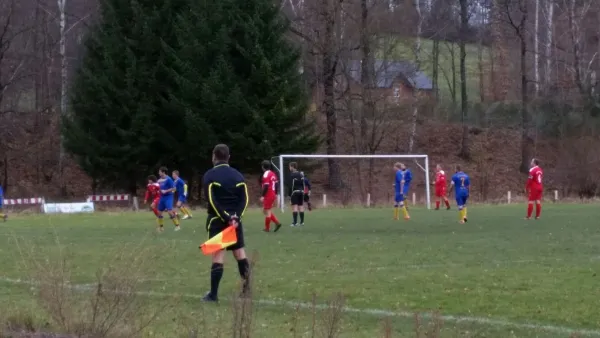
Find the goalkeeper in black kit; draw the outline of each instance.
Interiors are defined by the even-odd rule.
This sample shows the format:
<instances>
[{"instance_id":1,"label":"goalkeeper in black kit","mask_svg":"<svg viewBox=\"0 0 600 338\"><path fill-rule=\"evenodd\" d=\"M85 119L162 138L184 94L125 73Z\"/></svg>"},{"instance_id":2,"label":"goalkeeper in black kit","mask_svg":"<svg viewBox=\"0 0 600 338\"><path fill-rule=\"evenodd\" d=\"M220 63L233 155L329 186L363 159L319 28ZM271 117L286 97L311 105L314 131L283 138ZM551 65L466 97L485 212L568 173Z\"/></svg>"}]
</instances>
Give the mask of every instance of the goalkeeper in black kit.
<instances>
[{"instance_id":1,"label":"goalkeeper in black kit","mask_svg":"<svg viewBox=\"0 0 600 338\"><path fill-rule=\"evenodd\" d=\"M293 222L290 226L295 227L299 225L304 226L304 202L305 182L304 177L300 171L298 171L298 166L296 162L291 162L289 166L291 182L291 202L293 213ZM300 224L298 224L298 216L300 216Z\"/></svg>"}]
</instances>

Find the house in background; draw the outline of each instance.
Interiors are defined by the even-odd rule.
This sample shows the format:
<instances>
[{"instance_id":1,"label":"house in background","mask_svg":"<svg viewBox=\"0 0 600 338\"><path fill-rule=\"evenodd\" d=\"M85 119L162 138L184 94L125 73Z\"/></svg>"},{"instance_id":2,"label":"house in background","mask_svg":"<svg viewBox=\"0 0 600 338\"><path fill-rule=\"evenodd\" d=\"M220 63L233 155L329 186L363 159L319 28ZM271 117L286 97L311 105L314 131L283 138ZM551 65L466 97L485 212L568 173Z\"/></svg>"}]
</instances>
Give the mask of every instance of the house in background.
<instances>
[{"instance_id":1,"label":"house in background","mask_svg":"<svg viewBox=\"0 0 600 338\"><path fill-rule=\"evenodd\" d=\"M419 70L413 63L406 61L374 60L374 84L373 88L369 88L371 97L376 101L382 100L389 104L395 104L406 103L415 99L415 93L417 99L430 98L434 98L433 82L425 73ZM361 80L363 68L361 60L351 60L345 64L345 72L349 87L352 92L361 91Z\"/></svg>"}]
</instances>

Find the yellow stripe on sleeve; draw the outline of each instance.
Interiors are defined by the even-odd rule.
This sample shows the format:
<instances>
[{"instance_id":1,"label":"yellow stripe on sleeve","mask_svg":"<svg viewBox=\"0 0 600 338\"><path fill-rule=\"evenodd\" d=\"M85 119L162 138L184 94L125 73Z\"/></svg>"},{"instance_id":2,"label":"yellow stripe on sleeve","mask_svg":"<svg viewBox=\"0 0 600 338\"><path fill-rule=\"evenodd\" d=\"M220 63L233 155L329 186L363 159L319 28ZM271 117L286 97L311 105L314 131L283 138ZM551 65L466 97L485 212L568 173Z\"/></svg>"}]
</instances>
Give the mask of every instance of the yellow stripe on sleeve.
<instances>
[{"instance_id":1,"label":"yellow stripe on sleeve","mask_svg":"<svg viewBox=\"0 0 600 338\"><path fill-rule=\"evenodd\" d=\"M215 182L211 182L213 183L210 183L208 189L208 193L209 203L217 215L220 219L224 220L222 216L220 215L218 210L213 200L213 193L212 188L213 190L213 185L215 186L219 186L221 185Z\"/></svg>"},{"instance_id":2,"label":"yellow stripe on sleeve","mask_svg":"<svg viewBox=\"0 0 600 338\"><path fill-rule=\"evenodd\" d=\"M241 182L236 185L236 187L240 187L243 186L246 200L244 207L240 216L241 217L243 216L246 210L249 203L249 197L248 190L247 186L245 182Z\"/></svg>"}]
</instances>

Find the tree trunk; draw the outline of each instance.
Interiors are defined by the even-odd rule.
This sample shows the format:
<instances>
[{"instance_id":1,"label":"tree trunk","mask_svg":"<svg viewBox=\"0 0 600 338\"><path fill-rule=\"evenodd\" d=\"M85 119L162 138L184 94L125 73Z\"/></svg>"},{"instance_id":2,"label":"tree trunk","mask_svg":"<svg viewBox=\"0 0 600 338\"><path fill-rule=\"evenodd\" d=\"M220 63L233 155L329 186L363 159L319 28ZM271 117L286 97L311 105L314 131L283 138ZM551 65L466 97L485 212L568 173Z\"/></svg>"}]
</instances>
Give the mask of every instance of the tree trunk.
<instances>
[{"instance_id":1,"label":"tree trunk","mask_svg":"<svg viewBox=\"0 0 600 338\"><path fill-rule=\"evenodd\" d=\"M328 155L332 155L337 154L337 120L335 102L335 93L334 82L337 66L337 59L333 50L334 46L335 24L335 20L327 3L330 1L324 1L325 13L323 14L325 28L324 45L325 49L323 54L322 63L324 95L324 101L323 101L327 124L326 139L326 150ZM342 185L339 163L336 159L328 158L329 183L331 189L336 190L340 189Z\"/></svg>"},{"instance_id":2,"label":"tree trunk","mask_svg":"<svg viewBox=\"0 0 600 338\"><path fill-rule=\"evenodd\" d=\"M433 90L436 100L436 102L439 98L439 53L440 55L439 46L439 40L435 39L434 41L433 39L432 56L432 69L433 67L432 74L432 84Z\"/></svg>"},{"instance_id":3,"label":"tree trunk","mask_svg":"<svg viewBox=\"0 0 600 338\"><path fill-rule=\"evenodd\" d=\"M551 84L552 50L553 39L554 19L554 0L547 0L547 16L546 39L546 48L545 55L546 59L545 70L545 79L546 91Z\"/></svg>"},{"instance_id":4,"label":"tree trunk","mask_svg":"<svg viewBox=\"0 0 600 338\"><path fill-rule=\"evenodd\" d=\"M539 47L539 20L540 4L540 0L535 0L534 31L534 80L535 96L537 97L539 94L540 75L539 70L539 52L540 54Z\"/></svg>"},{"instance_id":5,"label":"tree trunk","mask_svg":"<svg viewBox=\"0 0 600 338\"><path fill-rule=\"evenodd\" d=\"M471 156L469 146L467 117L468 109L468 105L466 69L466 41L468 30L469 19L468 14L468 7L467 0L460 0L460 15L461 19L460 36L461 36L459 44L460 50L460 67L461 101L461 116L462 132L461 149L459 153L460 157L466 160L470 159Z\"/></svg>"},{"instance_id":6,"label":"tree trunk","mask_svg":"<svg viewBox=\"0 0 600 338\"><path fill-rule=\"evenodd\" d=\"M521 91L522 104L521 108L522 118L522 147L521 151L522 155L520 170L524 173L528 172L531 159L534 142L531 129L532 128L530 115L528 110L529 106L529 100L527 74L527 44L526 27L528 16L526 4L521 8L522 14L521 23L518 30L519 34L520 44Z\"/></svg>"},{"instance_id":7,"label":"tree trunk","mask_svg":"<svg viewBox=\"0 0 600 338\"><path fill-rule=\"evenodd\" d=\"M61 63L61 91L60 106L59 127L61 124L61 118L67 114L67 102L68 98L67 89L68 84L67 73L66 39L66 17L65 8L67 0L57 0L60 17L59 25L60 29L60 35L59 48ZM60 189L62 197L66 197L67 193L66 184L64 177L64 166L65 152L63 142L62 132L61 131L59 157L59 173Z\"/></svg>"},{"instance_id":8,"label":"tree trunk","mask_svg":"<svg viewBox=\"0 0 600 338\"><path fill-rule=\"evenodd\" d=\"M415 42L414 49L415 61L416 67L415 72L420 71L421 43L421 39L423 20L422 12L421 11L420 0L414 0L415 7L417 16L417 29ZM409 139L409 145L408 150L409 154L413 152L416 136L417 130L417 126L419 110L418 111L419 105L418 88L413 88L413 109L411 129L411 133Z\"/></svg>"}]
</instances>

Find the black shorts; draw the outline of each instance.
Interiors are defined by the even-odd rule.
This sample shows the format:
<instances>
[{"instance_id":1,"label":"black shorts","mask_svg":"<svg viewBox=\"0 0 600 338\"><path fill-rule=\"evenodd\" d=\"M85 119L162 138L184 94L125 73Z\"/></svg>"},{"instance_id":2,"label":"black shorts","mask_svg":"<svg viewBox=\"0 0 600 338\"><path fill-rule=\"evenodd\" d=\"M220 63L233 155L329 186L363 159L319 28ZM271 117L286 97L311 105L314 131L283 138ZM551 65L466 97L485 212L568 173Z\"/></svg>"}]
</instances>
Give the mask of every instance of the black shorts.
<instances>
[{"instance_id":1,"label":"black shorts","mask_svg":"<svg viewBox=\"0 0 600 338\"><path fill-rule=\"evenodd\" d=\"M308 203L309 201L309 196L308 194L304 194L304 198L303 199L305 203Z\"/></svg>"},{"instance_id":2,"label":"black shorts","mask_svg":"<svg viewBox=\"0 0 600 338\"><path fill-rule=\"evenodd\" d=\"M221 232L229 225L217 217L213 217L209 216L206 223L206 229L208 233L209 239L215 236ZM225 249L230 251L239 249L244 248L245 244L244 240L244 236L242 223L236 228L236 232L237 242Z\"/></svg>"},{"instance_id":3,"label":"black shorts","mask_svg":"<svg viewBox=\"0 0 600 338\"><path fill-rule=\"evenodd\" d=\"M304 193L300 191L296 192L293 192L291 195L291 205L294 206L294 205L301 206L304 204Z\"/></svg>"}]
</instances>

